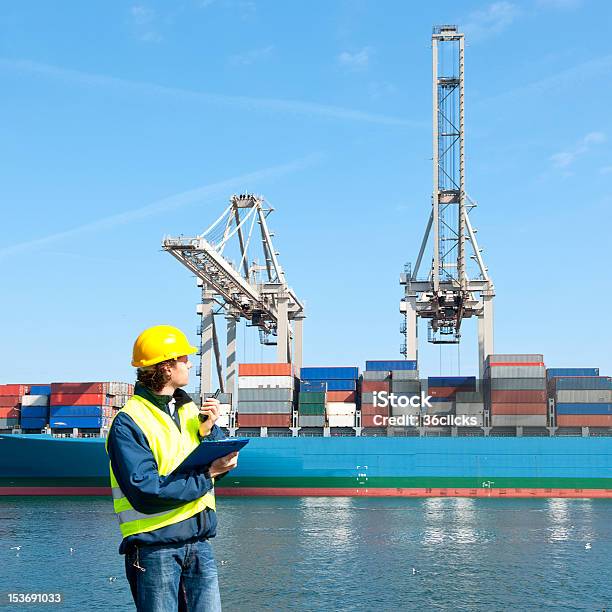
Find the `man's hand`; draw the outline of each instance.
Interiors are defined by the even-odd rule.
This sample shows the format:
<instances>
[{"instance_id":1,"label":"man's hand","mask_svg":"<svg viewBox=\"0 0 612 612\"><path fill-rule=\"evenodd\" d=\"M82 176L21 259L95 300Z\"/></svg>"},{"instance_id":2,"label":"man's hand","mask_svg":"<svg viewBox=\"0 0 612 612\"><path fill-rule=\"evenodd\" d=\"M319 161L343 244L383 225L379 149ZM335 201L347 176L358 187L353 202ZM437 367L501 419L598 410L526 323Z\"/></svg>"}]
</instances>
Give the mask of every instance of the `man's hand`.
<instances>
[{"instance_id":1,"label":"man's hand","mask_svg":"<svg viewBox=\"0 0 612 612\"><path fill-rule=\"evenodd\" d=\"M199 425L199 430L200 436L204 437L210 434L214 424L218 420L220 412L220 404L219 400L212 398L208 398L200 409L200 415L204 414L208 416L207 420Z\"/></svg>"},{"instance_id":2,"label":"man's hand","mask_svg":"<svg viewBox=\"0 0 612 612\"><path fill-rule=\"evenodd\" d=\"M237 467L238 461L238 452L236 451L217 459L210 465L209 472L211 477L215 477Z\"/></svg>"}]
</instances>

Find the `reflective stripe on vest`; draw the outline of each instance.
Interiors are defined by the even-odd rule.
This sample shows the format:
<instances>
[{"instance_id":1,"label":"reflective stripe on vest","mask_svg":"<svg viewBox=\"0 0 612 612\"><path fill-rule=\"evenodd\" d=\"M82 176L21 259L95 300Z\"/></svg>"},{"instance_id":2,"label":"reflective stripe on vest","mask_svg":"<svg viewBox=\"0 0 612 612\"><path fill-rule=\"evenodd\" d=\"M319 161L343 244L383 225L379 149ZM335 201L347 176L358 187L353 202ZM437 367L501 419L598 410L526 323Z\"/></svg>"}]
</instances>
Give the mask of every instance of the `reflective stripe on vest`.
<instances>
[{"instance_id":1,"label":"reflective stripe on vest","mask_svg":"<svg viewBox=\"0 0 612 612\"><path fill-rule=\"evenodd\" d=\"M194 403L190 402L178 408L181 432L171 417L144 398L133 396L120 412L125 412L131 417L144 434L156 461L159 475L163 476L172 472L175 467L179 465L190 452L200 444L198 410ZM207 508L215 509L214 489L196 500L184 504L172 510L149 514L138 512L131 504L120 488L109 462L111 488L114 509L118 517L123 538L138 533L151 531L185 520Z\"/></svg>"}]
</instances>

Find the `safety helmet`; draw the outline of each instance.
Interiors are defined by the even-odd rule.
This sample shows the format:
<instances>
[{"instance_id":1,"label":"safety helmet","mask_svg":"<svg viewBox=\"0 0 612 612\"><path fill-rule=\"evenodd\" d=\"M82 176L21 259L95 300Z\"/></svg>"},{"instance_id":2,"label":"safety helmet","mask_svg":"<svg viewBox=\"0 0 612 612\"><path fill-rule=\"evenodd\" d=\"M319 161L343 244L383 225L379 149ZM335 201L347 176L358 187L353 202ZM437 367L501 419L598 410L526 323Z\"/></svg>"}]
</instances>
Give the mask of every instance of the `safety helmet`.
<instances>
[{"instance_id":1,"label":"safety helmet","mask_svg":"<svg viewBox=\"0 0 612 612\"><path fill-rule=\"evenodd\" d=\"M190 345L186 336L182 331L175 327L167 325L157 325L149 328L142 332L135 341L133 349L132 366L139 368L151 366L161 362L179 357L196 353L198 349Z\"/></svg>"}]
</instances>

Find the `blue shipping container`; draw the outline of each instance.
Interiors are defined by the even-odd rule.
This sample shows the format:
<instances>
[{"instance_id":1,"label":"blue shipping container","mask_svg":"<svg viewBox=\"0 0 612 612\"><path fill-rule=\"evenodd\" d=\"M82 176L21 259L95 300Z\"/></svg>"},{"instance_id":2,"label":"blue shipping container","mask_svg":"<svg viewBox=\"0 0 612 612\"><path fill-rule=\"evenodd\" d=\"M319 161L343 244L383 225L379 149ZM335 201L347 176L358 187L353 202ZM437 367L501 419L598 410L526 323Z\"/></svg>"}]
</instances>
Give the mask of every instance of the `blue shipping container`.
<instances>
[{"instance_id":1,"label":"blue shipping container","mask_svg":"<svg viewBox=\"0 0 612 612\"><path fill-rule=\"evenodd\" d=\"M98 429L109 424L110 424L111 418L97 417L72 417L62 418L58 417L50 419L50 426L55 429L70 429L74 428L87 429Z\"/></svg>"},{"instance_id":2,"label":"blue shipping container","mask_svg":"<svg viewBox=\"0 0 612 612\"><path fill-rule=\"evenodd\" d=\"M51 385L34 385L30 387L29 395L51 395Z\"/></svg>"},{"instance_id":3,"label":"blue shipping container","mask_svg":"<svg viewBox=\"0 0 612 612\"><path fill-rule=\"evenodd\" d=\"M599 376L599 368L548 368L546 371L546 375L548 380L555 377L570 376L575 376L579 377L586 376Z\"/></svg>"},{"instance_id":4,"label":"blue shipping container","mask_svg":"<svg viewBox=\"0 0 612 612\"><path fill-rule=\"evenodd\" d=\"M389 361L377 360L375 361L366 361L366 371L380 371L403 370L417 370L417 361L409 360L391 360Z\"/></svg>"},{"instance_id":5,"label":"blue shipping container","mask_svg":"<svg viewBox=\"0 0 612 612\"><path fill-rule=\"evenodd\" d=\"M552 380L555 390L612 390L612 377L558 377Z\"/></svg>"},{"instance_id":6,"label":"blue shipping container","mask_svg":"<svg viewBox=\"0 0 612 612\"><path fill-rule=\"evenodd\" d=\"M312 381L310 382L324 383L327 391L351 391L356 390L356 380L330 379L331 380L317 381Z\"/></svg>"},{"instance_id":7,"label":"blue shipping container","mask_svg":"<svg viewBox=\"0 0 612 612\"><path fill-rule=\"evenodd\" d=\"M459 376L457 377L428 377L428 382L429 386L438 387L457 387L462 386L475 388L476 381L476 377L472 376Z\"/></svg>"},{"instance_id":8,"label":"blue shipping container","mask_svg":"<svg viewBox=\"0 0 612 612\"><path fill-rule=\"evenodd\" d=\"M25 418L22 416L20 423L21 429L43 429L46 425L48 421L45 417L29 417Z\"/></svg>"},{"instance_id":9,"label":"blue shipping container","mask_svg":"<svg viewBox=\"0 0 612 612\"><path fill-rule=\"evenodd\" d=\"M301 381L299 387L299 392L326 392L326 381Z\"/></svg>"},{"instance_id":10,"label":"blue shipping container","mask_svg":"<svg viewBox=\"0 0 612 612\"><path fill-rule=\"evenodd\" d=\"M65 406L50 406L50 415L52 418L93 417L103 417L103 407L99 406Z\"/></svg>"},{"instance_id":11,"label":"blue shipping container","mask_svg":"<svg viewBox=\"0 0 612 612\"><path fill-rule=\"evenodd\" d=\"M42 418L47 419L49 412L49 406L24 406L21 410L21 418Z\"/></svg>"},{"instance_id":12,"label":"blue shipping container","mask_svg":"<svg viewBox=\"0 0 612 612\"><path fill-rule=\"evenodd\" d=\"M612 403L558 403L556 407L557 414L565 415L578 414L582 415L591 414L612 414Z\"/></svg>"},{"instance_id":13,"label":"blue shipping container","mask_svg":"<svg viewBox=\"0 0 612 612\"><path fill-rule=\"evenodd\" d=\"M302 380L328 380L332 379L355 380L359 377L358 367L303 367L300 372Z\"/></svg>"}]
</instances>

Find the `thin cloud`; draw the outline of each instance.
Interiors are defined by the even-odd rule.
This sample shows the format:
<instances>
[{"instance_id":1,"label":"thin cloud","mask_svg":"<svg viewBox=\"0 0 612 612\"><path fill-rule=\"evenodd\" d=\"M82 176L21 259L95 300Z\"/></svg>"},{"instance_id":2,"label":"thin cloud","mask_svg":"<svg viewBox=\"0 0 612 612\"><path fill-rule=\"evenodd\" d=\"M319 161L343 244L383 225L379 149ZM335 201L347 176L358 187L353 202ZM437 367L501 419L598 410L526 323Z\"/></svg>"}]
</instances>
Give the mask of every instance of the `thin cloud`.
<instances>
[{"instance_id":1,"label":"thin cloud","mask_svg":"<svg viewBox=\"0 0 612 612\"><path fill-rule=\"evenodd\" d=\"M472 12L463 22L463 30L467 38L470 42L479 41L501 33L511 25L520 14L520 9L514 4L504 0L492 3L485 8Z\"/></svg>"},{"instance_id":2,"label":"thin cloud","mask_svg":"<svg viewBox=\"0 0 612 612\"><path fill-rule=\"evenodd\" d=\"M607 136L602 132L590 132L583 137L576 145L569 149L553 154L550 159L554 166L560 169L568 169L577 159L590 151L593 146L605 142Z\"/></svg>"},{"instance_id":3,"label":"thin cloud","mask_svg":"<svg viewBox=\"0 0 612 612\"><path fill-rule=\"evenodd\" d=\"M231 106L249 110L259 110L324 117L324 118L357 121L386 125L423 128L426 124L423 122L366 112L347 108L302 101L212 94L185 89L165 86L139 81L134 81L93 73L89 73L28 60L18 60L0 59L0 68L18 70L60 79L82 85L112 87L154 96L166 96L188 101L214 104L225 107Z\"/></svg>"},{"instance_id":4,"label":"thin cloud","mask_svg":"<svg viewBox=\"0 0 612 612\"><path fill-rule=\"evenodd\" d=\"M600 169L600 173L605 175L606 174L612 174L612 165L608 165L601 168Z\"/></svg>"},{"instance_id":5,"label":"thin cloud","mask_svg":"<svg viewBox=\"0 0 612 612\"><path fill-rule=\"evenodd\" d=\"M159 42L163 39L156 28L157 15L155 10L142 4L137 4L130 7L130 13L132 20L134 29L138 38L145 42Z\"/></svg>"},{"instance_id":6,"label":"thin cloud","mask_svg":"<svg viewBox=\"0 0 612 612\"><path fill-rule=\"evenodd\" d=\"M102 218L62 231L39 238L19 243L0 249L0 258L6 257L52 244L85 233L106 230L184 207L190 205L217 202L218 198L227 196L228 192L249 187L256 182L275 178L301 170L320 161L324 157L320 154L314 154L285 164L270 167L169 196L142 207Z\"/></svg>"},{"instance_id":7,"label":"thin cloud","mask_svg":"<svg viewBox=\"0 0 612 612\"><path fill-rule=\"evenodd\" d=\"M571 10L580 7L582 4L582 0L537 0L537 6L545 9L562 10Z\"/></svg>"},{"instance_id":8,"label":"thin cloud","mask_svg":"<svg viewBox=\"0 0 612 612\"><path fill-rule=\"evenodd\" d=\"M353 71L361 71L368 68L372 51L370 47L366 47L354 53L344 51L338 55L337 60L338 64L344 68Z\"/></svg>"},{"instance_id":9,"label":"thin cloud","mask_svg":"<svg viewBox=\"0 0 612 612\"><path fill-rule=\"evenodd\" d=\"M247 51L243 53L234 55L229 58L228 63L234 66L249 66L268 57L274 52L274 45L268 45L268 46Z\"/></svg>"}]
</instances>

